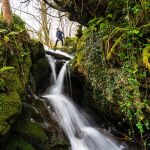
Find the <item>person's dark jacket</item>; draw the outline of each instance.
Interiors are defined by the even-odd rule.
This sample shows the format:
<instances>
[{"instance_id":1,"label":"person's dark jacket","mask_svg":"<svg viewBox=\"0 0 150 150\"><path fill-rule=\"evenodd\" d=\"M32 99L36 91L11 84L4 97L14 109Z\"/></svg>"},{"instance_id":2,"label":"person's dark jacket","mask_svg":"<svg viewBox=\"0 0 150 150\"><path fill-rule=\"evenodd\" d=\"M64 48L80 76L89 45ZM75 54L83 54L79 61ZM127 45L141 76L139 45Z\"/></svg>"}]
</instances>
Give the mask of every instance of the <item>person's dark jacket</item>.
<instances>
[{"instance_id":1,"label":"person's dark jacket","mask_svg":"<svg viewBox=\"0 0 150 150\"><path fill-rule=\"evenodd\" d=\"M62 40L64 37L64 33L62 31L58 30L56 33L56 35L57 39L58 39Z\"/></svg>"}]
</instances>

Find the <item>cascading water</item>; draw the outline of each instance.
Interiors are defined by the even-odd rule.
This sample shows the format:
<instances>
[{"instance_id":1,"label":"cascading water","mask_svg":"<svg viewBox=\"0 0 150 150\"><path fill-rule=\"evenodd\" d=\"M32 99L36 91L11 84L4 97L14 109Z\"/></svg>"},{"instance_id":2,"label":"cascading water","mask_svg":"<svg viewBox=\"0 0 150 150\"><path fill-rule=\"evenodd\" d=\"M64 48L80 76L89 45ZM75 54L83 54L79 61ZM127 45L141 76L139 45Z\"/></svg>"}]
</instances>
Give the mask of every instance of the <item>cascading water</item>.
<instances>
[{"instance_id":1,"label":"cascading water","mask_svg":"<svg viewBox=\"0 0 150 150\"><path fill-rule=\"evenodd\" d=\"M67 62L62 66L62 67L54 85L49 89L51 89L48 94L43 96L43 97L47 98L49 102L53 109L52 113L49 109L51 116L52 114L54 118L62 128L64 131L70 142L72 150L121 150L124 148L123 146L118 144L118 143L107 136L104 135L99 131L91 126L90 123L83 114L75 105L71 99L67 97L63 94L63 82L65 77ZM57 71L52 71L53 75L54 79L55 77L55 72ZM52 63L50 67L53 67ZM52 60L50 63L53 62Z\"/></svg>"},{"instance_id":2,"label":"cascading water","mask_svg":"<svg viewBox=\"0 0 150 150\"><path fill-rule=\"evenodd\" d=\"M48 60L52 70L52 76L55 84L56 80L56 72L54 59L49 55L47 55Z\"/></svg>"}]
</instances>

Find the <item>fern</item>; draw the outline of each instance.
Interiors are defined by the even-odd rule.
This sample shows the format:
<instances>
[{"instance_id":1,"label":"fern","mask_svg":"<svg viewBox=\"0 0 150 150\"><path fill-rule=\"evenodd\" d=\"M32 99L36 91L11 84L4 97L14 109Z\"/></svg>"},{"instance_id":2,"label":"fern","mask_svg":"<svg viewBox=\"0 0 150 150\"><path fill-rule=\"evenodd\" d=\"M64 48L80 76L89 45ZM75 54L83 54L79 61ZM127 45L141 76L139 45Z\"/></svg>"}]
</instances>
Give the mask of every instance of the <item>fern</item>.
<instances>
[{"instance_id":1,"label":"fern","mask_svg":"<svg viewBox=\"0 0 150 150\"><path fill-rule=\"evenodd\" d=\"M122 34L115 42L115 43L112 47L108 53L106 58L108 59L106 60L110 60L112 57L112 56L114 53L116 47L123 39L125 34Z\"/></svg>"},{"instance_id":2,"label":"fern","mask_svg":"<svg viewBox=\"0 0 150 150\"><path fill-rule=\"evenodd\" d=\"M148 70L150 71L150 64L149 60L150 56L150 45L149 45L143 49L143 63Z\"/></svg>"},{"instance_id":3,"label":"fern","mask_svg":"<svg viewBox=\"0 0 150 150\"><path fill-rule=\"evenodd\" d=\"M20 32L17 32L13 31L7 34L7 36L18 35L21 31L22 33L22 29Z\"/></svg>"},{"instance_id":4,"label":"fern","mask_svg":"<svg viewBox=\"0 0 150 150\"><path fill-rule=\"evenodd\" d=\"M6 87L7 87L3 78L3 74L5 71L14 70L15 68L10 66L7 66L0 68L0 90L2 90ZM8 87L7 89L9 90Z\"/></svg>"},{"instance_id":5,"label":"fern","mask_svg":"<svg viewBox=\"0 0 150 150\"><path fill-rule=\"evenodd\" d=\"M0 73L2 73L9 70L14 70L16 68L9 66L4 67L0 68Z\"/></svg>"},{"instance_id":6,"label":"fern","mask_svg":"<svg viewBox=\"0 0 150 150\"><path fill-rule=\"evenodd\" d=\"M5 82L1 77L0 80L0 90L4 89L5 85L6 86Z\"/></svg>"},{"instance_id":7,"label":"fern","mask_svg":"<svg viewBox=\"0 0 150 150\"><path fill-rule=\"evenodd\" d=\"M2 33L6 33L9 32L5 29L0 29L0 34Z\"/></svg>"}]
</instances>

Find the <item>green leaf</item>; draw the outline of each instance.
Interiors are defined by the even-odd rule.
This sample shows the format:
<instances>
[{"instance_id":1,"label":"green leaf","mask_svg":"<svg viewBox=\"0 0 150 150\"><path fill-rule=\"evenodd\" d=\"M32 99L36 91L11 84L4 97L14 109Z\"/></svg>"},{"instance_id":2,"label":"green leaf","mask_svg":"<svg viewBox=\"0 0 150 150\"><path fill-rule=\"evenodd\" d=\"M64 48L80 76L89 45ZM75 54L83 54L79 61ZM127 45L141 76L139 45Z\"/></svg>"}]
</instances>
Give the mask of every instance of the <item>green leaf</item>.
<instances>
[{"instance_id":1,"label":"green leaf","mask_svg":"<svg viewBox=\"0 0 150 150\"><path fill-rule=\"evenodd\" d=\"M10 40L8 36L5 35L4 38L4 40L6 43Z\"/></svg>"},{"instance_id":2,"label":"green leaf","mask_svg":"<svg viewBox=\"0 0 150 150\"><path fill-rule=\"evenodd\" d=\"M141 133L145 132L143 130L143 125L140 123L142 122L138 122L136 125L137 127L140 131L140 133Z\"/></svg>"},{"instance_id":3,"label":"green leaf","mask_svg":"<svg viewBox=\"0 0 150 150\"><path fill-rule=\"evenodd\" d=\"M18 35L20 33L18 32L13 31L8 34L7 35L7 36L14 35Z\"/></svg>"},{"instance_id":4,"label":"green leaf","mask_svg":"<svg viewBox=\"0 0 150 150\"><path fill-rule=\"evenodd\" d=\"M0 89L3 89L5 86L6 85L4 80L1 78L0 79Z\"/></svg>"},{"instance_id":5,"label":"green leaf","mask_svg":"<svg viewBox=\"0 0 150 150\"><path fill-rule=\"evenodd\" d=\"M133 30L133 33L137 35L138 33L139 35L139 30Z\"/></svg>"},{"instance_id":6,"label":"green leaf","mask_svg":"<svg viewBox=\"0 0 150 150\"><path fill-rule=\"evenodd\" d=\"M101 23L100 26L100 28L104 28L106 24L105 23Z\"/></svg>"},{"instance_id":7,"label":"green leaf","mask_svg":"<svg viewBox=\"0 0 150 150\"><path fill-rule=\"evenodd\" d=\"M113 18L113 15L112 14L108 14L107 17L108 18Z\"/></svg>"},{"instance_id":8,"label":"green leaf","mask_svg":"<svg viewBox=\"0 0 150 150\"><path fill-rule=\"evenodd\" d=\"M0 33L6 33L9 32L5 29L0 29Z\"/></svg>"},{"instance_id":9,"label":"green leaf","mask_svg":"<svg viewBox=\"0 0 150 150\"><path fill-rule=\"evenodd\" d=\"M14 70L16 68L9 66L8 67L4 67L0 68L0 73L2 73L9 70Z\"/></svg>"}]
</instances>

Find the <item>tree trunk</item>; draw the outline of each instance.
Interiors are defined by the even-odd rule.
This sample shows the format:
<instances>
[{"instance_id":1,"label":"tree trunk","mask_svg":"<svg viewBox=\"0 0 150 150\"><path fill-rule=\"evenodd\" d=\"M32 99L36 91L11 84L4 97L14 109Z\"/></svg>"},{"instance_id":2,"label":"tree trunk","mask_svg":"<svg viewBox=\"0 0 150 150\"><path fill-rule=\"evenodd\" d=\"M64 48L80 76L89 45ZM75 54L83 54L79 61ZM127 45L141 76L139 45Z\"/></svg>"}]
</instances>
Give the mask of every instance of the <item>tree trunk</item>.
<instances>
[{"instance_id":1,"label":"tree trunk","mask_svg":"<svg viewBox=\"0 0 150 150\"><path fill-rule=\"evenodd\" d=\"M49 35L50 31L50 28L47 16L47 12L48 8L46 6L46 2L45 4L42 0L41 3L41 12L42 24L42 28L44 35L44 42L47 46L51 46L51 43Z\"/></svg>"},{"instance_id":2,"label":"tree trunk","mask_svg":"<svg viewBox=\"0 0 150 150\"><path fill-rule=\"evenodd\" d=\"M11 26L12 22L13 22L12 15L11 7L9 1L10 0L2 0L2 9L3 17L9 26Z\"/></svg>"}]
</instances>

